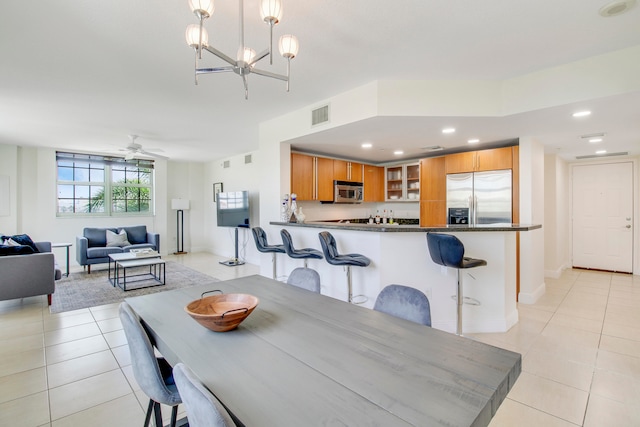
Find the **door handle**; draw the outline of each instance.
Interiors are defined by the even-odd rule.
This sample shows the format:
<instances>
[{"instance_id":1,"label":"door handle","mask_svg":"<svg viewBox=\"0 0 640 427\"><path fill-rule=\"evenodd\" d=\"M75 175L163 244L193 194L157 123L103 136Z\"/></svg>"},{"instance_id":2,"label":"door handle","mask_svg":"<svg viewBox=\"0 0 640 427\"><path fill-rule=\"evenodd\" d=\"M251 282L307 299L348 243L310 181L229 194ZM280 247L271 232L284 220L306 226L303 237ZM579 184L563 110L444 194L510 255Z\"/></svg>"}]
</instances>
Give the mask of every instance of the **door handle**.
<instances>
[{"instance_id":1,"label":"door handle","mask_svg":"<svg viewBox=\"0 0 640 427\"><path fill-rule=\"evenodd\" d=\"M630 229L631 227L631 225L626 225L625 228Z\"/></svg>"}]
</instances>

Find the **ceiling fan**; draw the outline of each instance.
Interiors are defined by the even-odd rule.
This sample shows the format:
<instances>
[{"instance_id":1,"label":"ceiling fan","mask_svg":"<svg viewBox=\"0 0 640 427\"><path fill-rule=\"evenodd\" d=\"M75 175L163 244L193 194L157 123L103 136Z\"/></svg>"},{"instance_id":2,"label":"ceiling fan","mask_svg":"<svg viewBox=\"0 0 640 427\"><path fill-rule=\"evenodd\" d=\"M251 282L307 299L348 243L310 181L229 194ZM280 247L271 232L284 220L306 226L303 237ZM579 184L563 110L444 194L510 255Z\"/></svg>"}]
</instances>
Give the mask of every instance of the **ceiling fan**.
<instances>
[{"instance_id":1,"label":"ceiling fan","mask_svg":"<svg viewBox=\"0 0 640 427\"><path fill-rule=\"evenodd\" d=\"M157 152L162 152L163 150L155 148L144 149L142 145L136 142L138 135L128 135L131 141L126 148L118 150L121 151L126 151L125 160L129 160L133 159L137 157L144 156L162 159L169 160L168 157L157 154Z\"/></svg>"}]
</instances>

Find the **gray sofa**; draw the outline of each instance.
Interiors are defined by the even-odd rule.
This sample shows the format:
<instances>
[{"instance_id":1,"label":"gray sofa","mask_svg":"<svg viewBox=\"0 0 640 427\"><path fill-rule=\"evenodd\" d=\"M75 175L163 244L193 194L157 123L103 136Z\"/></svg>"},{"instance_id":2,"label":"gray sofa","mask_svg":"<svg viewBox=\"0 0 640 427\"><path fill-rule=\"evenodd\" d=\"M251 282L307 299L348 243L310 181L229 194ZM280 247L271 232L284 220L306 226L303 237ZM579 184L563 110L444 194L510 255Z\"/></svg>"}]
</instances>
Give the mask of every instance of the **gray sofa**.
<instances>
[{"instance_id":1,"label":"gray sofa","mask_svg":"<svg viewBox=\"0 0 640 427\"><path fill-rule=\"evenodd\" d=\"M86 265L89 275L91 271L91 265L95 264L108 263L110 254L128 252L132 249L138 249L149 248L159 252L160 250L160 238L158 233L148 233L145 225L139 225L137 226L131 226L112 228L84 228L83 235L76 237L76 258L78 263L85 268ZM119 233L123 229L126 231L128 240L131 244L127 246L119 247L107 247L106 231L109 230L115 233Z\"/></svg>"},{"instance_id":2,"label":"gray sofa","mask_svg":"<svg viewBox=\"0 0 640 427\"><path fill-rule=\"evenodd\" d=\"M0 256L0 300L7 300L42 295L48 295L48 304L51 305L51 296L55 290L55 280L59 280L62 274L61 270L55 262L50 242L34 242L40 252L26 255L18 255Z\"/></svg>"}]
</instances>

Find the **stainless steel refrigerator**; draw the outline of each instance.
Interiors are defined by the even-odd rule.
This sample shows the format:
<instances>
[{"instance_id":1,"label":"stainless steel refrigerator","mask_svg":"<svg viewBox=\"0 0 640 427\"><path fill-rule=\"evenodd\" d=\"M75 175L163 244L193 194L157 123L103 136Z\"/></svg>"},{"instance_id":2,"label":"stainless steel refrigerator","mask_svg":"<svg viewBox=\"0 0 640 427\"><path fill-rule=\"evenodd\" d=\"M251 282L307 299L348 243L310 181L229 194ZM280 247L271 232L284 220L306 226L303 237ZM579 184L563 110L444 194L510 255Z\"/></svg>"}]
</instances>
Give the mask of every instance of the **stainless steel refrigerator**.
<instances>
[{"instance_id":1,"label":"stainless steel refrigerator","mask_svg":"<svg viewBox=\"0 0 640 427\"><path fill-rule=\"evenodd\" d=\"M448 223L477 224L512 223L512 175L511 170L500 170L483 172L451 174L447 174L447 213ZM462 219L464 212L468 212L468 222Z\"/></svg>"}]
</instances>

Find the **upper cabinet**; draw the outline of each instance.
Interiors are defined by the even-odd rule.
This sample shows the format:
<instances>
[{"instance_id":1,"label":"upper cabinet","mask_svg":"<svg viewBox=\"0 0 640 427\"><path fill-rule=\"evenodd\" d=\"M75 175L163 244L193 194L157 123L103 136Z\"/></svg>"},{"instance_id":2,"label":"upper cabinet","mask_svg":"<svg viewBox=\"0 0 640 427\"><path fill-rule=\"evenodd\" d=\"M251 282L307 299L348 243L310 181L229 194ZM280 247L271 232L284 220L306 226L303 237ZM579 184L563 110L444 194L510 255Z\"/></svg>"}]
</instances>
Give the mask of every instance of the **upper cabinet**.
<instances>
[{"instance_id":1,"label":"upper cabinet","mask_svg":"<svg viewBox=\"0 0 640 427\"><path fill-rule=\"evenodd\" d=\"M419 163L412 163L386 167L386 200L393 201L418 201L420 197L420 168Z\"/></svg>"},{"instance_id":2,"label":"upper cabinet","mask_svg":"<svg viewBox=\"0 0 640 427\"><path fill-rule=\"evenodd\" d=\"M363 165L364 202L383 202L385 198L384 191L384 178L385 168L383 167L368 165Z\"/></svg>"},{"instance_id":3,"label":"upper cabinet","mask_svg":"<svg viewBox=\"0 0 640 427\"><path fill-rule=\"evenodd\" d=\"M329 201L333 200L333 172L334 167L333 160L325 158L297 153L291 153L291 192L296 193L298 201Z\"/></svg>"},{"instance_id":4,"label":"upper cabinet","mask_svg":"<svg viewBox=\"0 0 640 427\"><path fill-rule=\"evenodd\" d=\"M333 179L336 180L350 181L359 182L363 182L363 164L359 163L342 160L334 159L333 162Z\"/></svg>"},{"instance_id":5,"label":"upper cabinet","mask_svg":"<svg viewBox=\"0 0 640 427\"><path fill-rule=\"evenodd\" d=\"M511 169L513 164L513 156L512 147L499 148L468 152L446 155L446 174L456 173Z\"/></svg>"}]
</instances>

